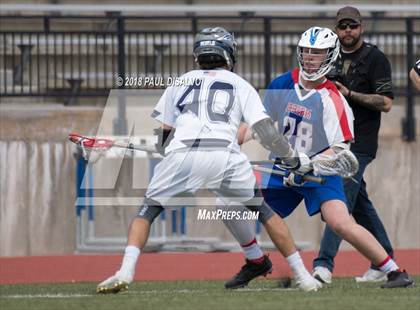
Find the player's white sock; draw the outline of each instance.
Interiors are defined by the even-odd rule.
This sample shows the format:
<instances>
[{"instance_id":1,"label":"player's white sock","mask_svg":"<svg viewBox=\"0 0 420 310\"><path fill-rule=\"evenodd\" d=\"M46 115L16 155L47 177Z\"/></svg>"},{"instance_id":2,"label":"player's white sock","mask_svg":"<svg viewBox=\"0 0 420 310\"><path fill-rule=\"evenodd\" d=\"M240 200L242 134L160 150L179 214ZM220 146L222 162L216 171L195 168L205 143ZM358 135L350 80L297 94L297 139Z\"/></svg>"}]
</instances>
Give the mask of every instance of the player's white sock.
<instances>
[{"instance_id":1,"label":"player's white sock","mask_svg":"<svg viewBox=\"0 0 420 310\"><path fill-rule=\"evenodd\" d=\"M257 263L263 261L263 255L264 255L255 238L255 234L254 223L249 221L234 219L228 220L224 219L223 222L241 246L247 259ZM241 204L237 203L232 203L227 205L221 198L217 198L216 203L218 209L227 210L232 210L240 212L247 211L249 210Z\"/></svg>"},{"instance_id":2,"label":"player's white sock","mask_svg":"<svg viewBox=\"0 0 420 310\"><path fill-rule=\"evenodd\" d=\"M383 272L388 273L392 271L398 271L400 270L398 266L394 260L389 256L383 261L383 262L378 265L379 269Z\"/></svg>"},{"instance_id":3,"label":"player's white sock","mask_svg":"<svg viewBox=\"0 0 420 310\"><path fill-rule=\"evenodd\" d=\"M121 267L119 271L118 270L117 275L121 277L125 280L129 282L133 280L135 272L135 269L139 255L140 255L140 249L135 246L130 246L130 245L125 248L125 251Z\"/></svg>"},{"instance_id":4,"label":"player's white sock","mask_svg":"<svg viewBox=\"0 0 420 310\"><path fill-rule=\"evenodd\" d=\"M298 251L296 251L296 252L287 257L286 258L288 262L288 263L292 270L294 275L296 276L300 276L304 275L309 274L309 273L303 263L303 261Z\"/></svg>"},{"instance_id":5,"label":"player's white sock","mask_svg":"<svg viewBox=\"0 0 420 310\"><path fill-rule=\"evenodd\" d=\"M264 255L256 240L255 236L252 241L248 243L243 245L241 243L241 246L244 252L246 258L251 261L257 263L260 261L262 262L263 255Z\"/></svg>"}]
</instances>

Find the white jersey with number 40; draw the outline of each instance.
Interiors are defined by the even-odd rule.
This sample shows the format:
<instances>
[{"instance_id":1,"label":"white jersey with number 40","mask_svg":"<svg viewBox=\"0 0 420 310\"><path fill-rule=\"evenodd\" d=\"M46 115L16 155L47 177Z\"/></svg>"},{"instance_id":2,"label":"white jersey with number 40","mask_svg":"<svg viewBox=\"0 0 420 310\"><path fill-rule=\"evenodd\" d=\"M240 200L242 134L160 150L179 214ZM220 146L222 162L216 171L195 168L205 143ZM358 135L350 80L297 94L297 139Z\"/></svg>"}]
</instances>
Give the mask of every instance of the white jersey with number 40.
<instances>
[{"instance_id":1,"label":"white jersey with number 40","mask_svg":"<svg viewBox=\"0 0 420 310\"><path fill-rule=\"evenodd\" d=\"M188 146L191 141L204 141L199 146L211 145L212 141L216 144L222 141L228 148L237 149L236 137L238 128L241 122L245 122L251 126L260 120L268 117L258 94L250 84L236 74L223 69L214 70L196 70L186 73L178 81L178 85L169 86L161 97L152 114L154 118L164 124L176 129L174 138L166 149L166 153Z\"/></svg>"}]
</instances>

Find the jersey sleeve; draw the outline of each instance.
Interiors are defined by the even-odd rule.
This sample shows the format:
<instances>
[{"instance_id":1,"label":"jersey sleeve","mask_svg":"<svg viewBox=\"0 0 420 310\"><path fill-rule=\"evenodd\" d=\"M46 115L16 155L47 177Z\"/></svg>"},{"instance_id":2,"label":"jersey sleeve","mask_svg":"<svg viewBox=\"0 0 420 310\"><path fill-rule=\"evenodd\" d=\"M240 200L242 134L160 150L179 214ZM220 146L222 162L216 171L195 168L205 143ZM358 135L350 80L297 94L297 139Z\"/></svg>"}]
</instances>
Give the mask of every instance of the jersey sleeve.
<instances>
[{"instance_id":1,"label":"jersey sleeve","mask_svg":"<svg viewBox=\"0 0 420 310\"><path fill-rule=\"evenodd\" d=\"M383 95L388 97L392 99L394 98L392 81L391 72L391 66L389 61L384 54L378 53L377 58L376 56L372 66L369 71L370 78L371 88L375 90L375 94Z\"/></svg>"},{"instance_id":2,"label":"jersey sleeve","mask_svg":"<svg viewBox=\"0 0 420 310\"><path fill-rule=\"evenodd\" d=\"M354 118L353 113L346 100L340 92L327 89L326 92L328 92L328 96L324 96L323 101L324 105L323 116L323 124L328 143L331 146L338 143L345 142L351 142L354 138L354 131L353 124Z\"/></svg>"},{"instance_id":3,"label":"jersey sleeve","mask_svg":"<svg viewBox=\"0 0 420 310\"><path fill-rule=\"evenodd\" d=\"M240 102L241 102L242 117L245 122L252 127L256 123L261 120L269 117L263 105L259 95L253 87L249 85L246 87L246 91L242 90L239 91L239 96L244 93L247 94Z\"/></svg>"},{"instance_id":4,"label":"jersey sleeve","mask_svg":"<svg viewBox=\"0 0 420 310\"><path fill-rule=\"evenodd\" d=\"M292 90L294 86L294 83L292 75L293 71L289 71L279 76L272 81L270 83L267 88L264 98L263 103L266 110L268 114L275 122L280 120L282 116L280 112L282 111L282 105L284 104L284 100L282 100L287 92Z\"/></svg>"},{"instance_id":5,"label":"jersey sleeve","mask_svg":"<svg viewBox=\"0 0 420 310\"><path fill-rule=\"evenodd\" d=\"M173 87L168 87L160 98L153 111L151 116L158 121L166 125L171 127L175 127L176 116L175 111L176 113L175 106L175 98L173 97L174 89Z\"/></svg>"}]
</instances>

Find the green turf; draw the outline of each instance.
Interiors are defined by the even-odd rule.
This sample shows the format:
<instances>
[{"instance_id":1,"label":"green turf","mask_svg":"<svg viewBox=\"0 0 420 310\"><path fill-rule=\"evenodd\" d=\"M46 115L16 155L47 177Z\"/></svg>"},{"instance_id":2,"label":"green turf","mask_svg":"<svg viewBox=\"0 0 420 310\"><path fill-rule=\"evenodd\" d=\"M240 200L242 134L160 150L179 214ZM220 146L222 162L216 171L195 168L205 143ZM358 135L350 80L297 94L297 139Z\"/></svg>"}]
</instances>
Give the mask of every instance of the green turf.
<instances>
[{"instance_id":1,"label":"green turf","mask_svg":"<svg viewBox=\"0 0 420 310\"><path fill-rule=\"evenodd\" d=\"M278 281L268 280L253 281L245 290L228 291L223 288L223 281L189 281L167 282L140 282L132 284L129 291L114 295L95 295L95 283L24 285L6 285L0 286L0 309L38 310L57 309L112 309L116 310L135 309L187 309L202 310L237 309L241 310L250 309L278 309L285 310L289 309L318 310L376 309L381 310L389 309L420 310L420 287L405 289L384 290L378 288L379 284L356 284L353 279L334 279L333 284L324 287L321 291L308 293L295 290L279 288ZM415 282L420 283L420 277L415 277Z\"/></svg>"}]
</instances>

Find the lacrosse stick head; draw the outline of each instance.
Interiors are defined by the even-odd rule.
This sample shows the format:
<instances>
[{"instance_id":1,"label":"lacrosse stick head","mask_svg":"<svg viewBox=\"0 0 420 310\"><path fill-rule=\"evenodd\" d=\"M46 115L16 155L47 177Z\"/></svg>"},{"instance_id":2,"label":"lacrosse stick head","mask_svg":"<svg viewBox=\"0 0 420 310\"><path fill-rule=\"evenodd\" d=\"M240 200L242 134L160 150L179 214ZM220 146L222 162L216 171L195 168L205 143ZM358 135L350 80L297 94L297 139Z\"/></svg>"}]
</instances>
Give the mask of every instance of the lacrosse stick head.
<instances>
[{"instance_id":1,"label":"lacrosse stick head","mask_svg":"<svg viewBox=\"0 0 420 310\"><path fill-rule=\"evenodd\" d=\"M110 140L101 138L95 138L83 136L79 134L75 133L69 133L69 140L77 145L78 148L81 152L84 159L90 163L94 163L98 161L105 153L109 148L113 146L114 142Z\"/></svg>"},{"instance_id":2,"label":"lacrosse stick head","mask_svg":"<svg viewBox=\"0 0 420 310\"><path fill-rule=\"evenodd\" d=\"M337 175L341 176L345 178L349 178L356 174L359 168L359 164L356 157L350 150L344 149L333 155L329 155L321 154L317 155L312 161L312 165L314 170L314 175L323 175L327 176L332 175Z\"/></svg>"}]
</instances>

